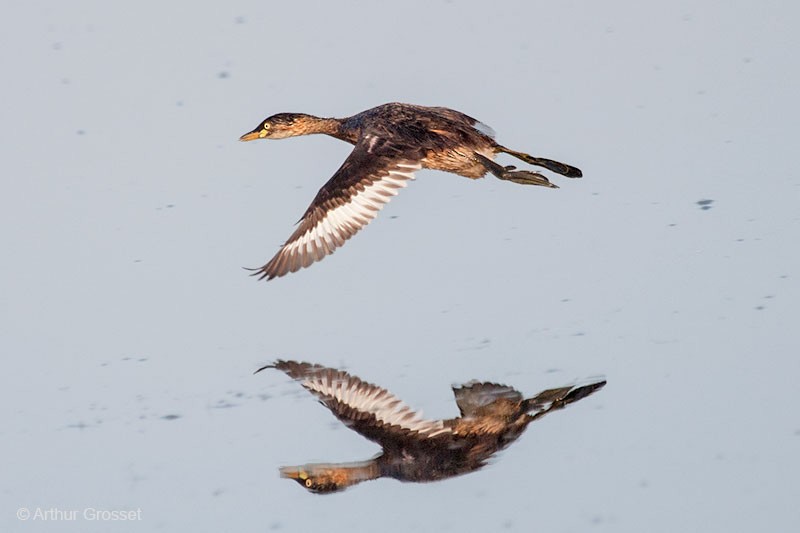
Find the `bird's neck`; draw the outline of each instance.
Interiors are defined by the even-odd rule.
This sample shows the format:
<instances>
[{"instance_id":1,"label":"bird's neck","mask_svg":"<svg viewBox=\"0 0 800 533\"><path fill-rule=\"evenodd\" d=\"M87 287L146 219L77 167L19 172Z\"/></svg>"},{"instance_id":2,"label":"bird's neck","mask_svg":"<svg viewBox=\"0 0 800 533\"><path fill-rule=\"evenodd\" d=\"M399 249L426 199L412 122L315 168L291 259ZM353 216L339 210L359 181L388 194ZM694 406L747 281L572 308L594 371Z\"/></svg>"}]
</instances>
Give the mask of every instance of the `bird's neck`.
<instances>
[{"instance_id":1,"label":"bird's neck","mask_svg":"<svg viewBox=\"0 0 800 533\"><path fill-rule=\"evenodd\" d=\"M319 134L325 134L354 145L358 142L358 132L352 128L345 127L345 121L348 119L330 118L326 118L307 115L301 126L301 131L300 135Z\"/></svg>"},{"instance_id":2,"label":"bird's neck","mask_svg":"<svg viewBox=\"0 0 800 533\"><path fill-rule=\"evenodd\" d=\"M372 460L347 463L336 465L340 472L348 481L348 486L364 481L373 480L382 476L377 460L373 459Z\"/></svg>"},{"instance_id":3,"label":"bird's neck","mask_svg":"<svg viewBox=\"0 0 800 533\"><path fill-rule=\"evenodd\" d=\"M340 134L342 129L342 119L318 117L310 115L306 115L296 126L300 135L323 134L329 135L334 137L341 138Z\"/></svg>"}]
</instances>

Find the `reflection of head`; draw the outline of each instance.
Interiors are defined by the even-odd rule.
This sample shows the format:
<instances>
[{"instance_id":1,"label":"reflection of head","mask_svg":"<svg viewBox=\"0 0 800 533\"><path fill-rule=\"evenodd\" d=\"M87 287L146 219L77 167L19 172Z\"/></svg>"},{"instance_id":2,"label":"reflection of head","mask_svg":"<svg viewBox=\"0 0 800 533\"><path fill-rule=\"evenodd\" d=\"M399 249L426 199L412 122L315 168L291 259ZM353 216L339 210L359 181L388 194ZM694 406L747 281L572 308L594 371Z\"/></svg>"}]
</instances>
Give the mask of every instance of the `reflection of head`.
<instances>
[{"instance_id":1,"label":"reflection of head","mask_svg":"<svg viewBox=\"0 0 800 533\"><path fill-rule=\"evenodd\" d=\"M359 482L375 478L379 476L377 465L374 460L365 462L332 464L328 463L281 467L280 472L281 477L295 480L312 493L323 494L341 491Z\"/></svg>"}]
</instances>

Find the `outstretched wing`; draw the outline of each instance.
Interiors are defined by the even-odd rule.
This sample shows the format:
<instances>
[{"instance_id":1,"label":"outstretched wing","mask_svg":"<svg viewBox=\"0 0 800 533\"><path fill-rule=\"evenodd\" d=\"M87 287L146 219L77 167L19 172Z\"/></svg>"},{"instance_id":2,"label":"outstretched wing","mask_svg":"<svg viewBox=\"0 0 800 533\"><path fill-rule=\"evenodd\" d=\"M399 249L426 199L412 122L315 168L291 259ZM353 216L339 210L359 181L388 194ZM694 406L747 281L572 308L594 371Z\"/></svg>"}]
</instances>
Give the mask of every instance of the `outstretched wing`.
<instances>
[{"instance_id":1,"label":"outstretched wing","mask_svg":"<svg viewBox=\"0 0 800 533\"><path fill-rule=\"evenodd\" d=\"M576 385L547 390L539 393L534 397L525 401L525 409L531 417L531 421L537 419L552 411L561 409L570 404L588 396L605 386L606 380L601 380L581 385Z\"/></svg>"},{"instance_id":2,"label":"outstretched wing","mask_svg":"<svg viewBox=\"0 0 800 533\"><path fill-rule=\"evenodd\" d=\"M455 396L455 400L461 413L462 418L474 415L479 409L493 403L499 399L506 399L517 404L522 401L522 397L521 393L509 386L494 383L472 381L461 386L455 386L452 388Z\"/></svg>"},{"instance_id":3,"label":"outstretched wing","mask_svg":"<svg viewBox=\"0 0 800 533\"><path fill-rule=\"evenodd\" d=\"M442 420L427 420L385 389L376 386L340 370L300 362L279 360L274 364L261 368L275 368L284 372L313 394L341 421L349 427L367 438L379 443L405 437L430 438L451 433L450 428L445 427Z\"/></svg>"},{"instance_id":4,"label":"outstretched wing","mask_svg":"<svg viewBox=\"0 0 800 533\"><path fill-rule=\"evenodd\" d=\"M297 228L273 258L252 274L260 278L269 280L306 267L332 253L376 217L379 210L394 196L414 178L414 172L420 169L423 155L417 151L400 148L388 141L373 134L368 134L361 138L351 153L334 175L319 191L301 219Z\"/></svg>"}]
</instances>

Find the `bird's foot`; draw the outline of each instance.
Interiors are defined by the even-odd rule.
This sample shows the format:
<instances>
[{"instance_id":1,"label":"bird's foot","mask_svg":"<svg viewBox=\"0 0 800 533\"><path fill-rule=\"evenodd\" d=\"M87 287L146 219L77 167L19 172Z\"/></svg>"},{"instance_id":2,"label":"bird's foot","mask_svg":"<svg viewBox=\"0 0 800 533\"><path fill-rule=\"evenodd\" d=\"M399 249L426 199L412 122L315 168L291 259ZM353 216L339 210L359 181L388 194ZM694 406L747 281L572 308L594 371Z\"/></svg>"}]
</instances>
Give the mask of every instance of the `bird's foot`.
<instances>
[{"instance_id":1,"label":"bird's foot","mask_svg":"<svg viewBox=\"0 0 800 533\"><path fill-rule=\"evenodd\" d=\"M521 170L516 171L505 171L502 176L497 176L501 179L510 181L516 183L528 185L534 185L543 186L551 188L558 188L558 186L552 183L543 175L536 172Z\"/></svg>"},{"instance_id":2,"label":"bird's foot","mask_svg":"<svg viewBox=\"0 0 800 533\"><path fill-rule=\"evenodd\" d=\"M529 164L545 168L569 178L578 178L582 177L582 173L580 169L554 160L532 156L528 154L516 151L503 147L499 147L501 151L509 154Z\"/></svg>"},{"instance_id":3,"label":"bird's foot","mask_svg":"<svg viewBox=\"0 0 800 533\"><path fill-rule=\"evenodd\" d=\"M559 188L550 182L547 178L541 174L535 172L522 170L517 170L515 166L511 165L504 167L486 157L481 154L476 153L475 157L489 172L499 179L527 185L537 185L552 188Z\"/></svg>"}]
</instances>

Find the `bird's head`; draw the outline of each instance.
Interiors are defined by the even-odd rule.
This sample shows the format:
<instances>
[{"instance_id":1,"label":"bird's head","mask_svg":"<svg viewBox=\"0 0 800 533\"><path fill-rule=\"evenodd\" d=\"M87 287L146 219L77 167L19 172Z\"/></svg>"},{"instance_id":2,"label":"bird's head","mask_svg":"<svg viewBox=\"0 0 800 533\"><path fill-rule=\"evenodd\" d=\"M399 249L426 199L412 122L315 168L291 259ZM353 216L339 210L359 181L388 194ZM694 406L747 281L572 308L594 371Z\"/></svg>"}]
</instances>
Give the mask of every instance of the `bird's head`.
<instances>
[{"instance_id":1,"label":"bird's head","mask_svg":"<svg viewBox=\"0 0 800 533\"><path fill-rule=\"evenodd\" d=\"M320 120L319 118L300 113L279 113L263 120L258 127L240 137L240 141L249 141L259 139L280 139L294 136L303 135L317 132L315 127Z\"/></svg>"}]
</instances>

